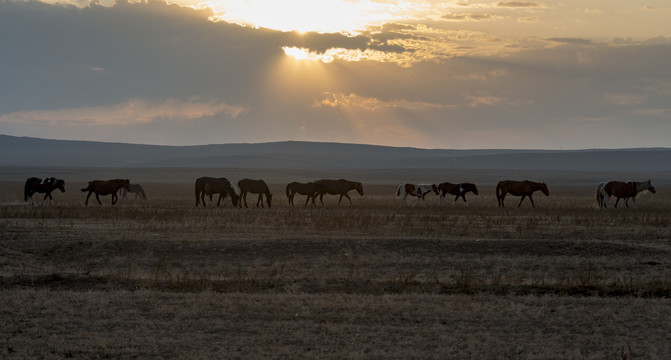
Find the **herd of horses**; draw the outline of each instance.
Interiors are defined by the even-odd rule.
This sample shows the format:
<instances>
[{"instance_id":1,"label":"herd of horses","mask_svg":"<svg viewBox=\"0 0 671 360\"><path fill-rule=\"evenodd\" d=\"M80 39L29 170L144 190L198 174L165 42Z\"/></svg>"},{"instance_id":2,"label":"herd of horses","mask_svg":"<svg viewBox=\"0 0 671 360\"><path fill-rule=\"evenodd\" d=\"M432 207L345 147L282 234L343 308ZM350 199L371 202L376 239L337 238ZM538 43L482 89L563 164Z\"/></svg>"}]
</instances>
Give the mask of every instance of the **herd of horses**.
<instances>
[{"instance_id":1,"label":"herd of horses","mask_svg":"<svg viewBox=\"0 0 671 360\"><path fill-rule=\"evenodd\" d=\"M201 204L205 207L212 204L214 195L219 194L217 206L223 201L224 206L229 197L234 207L248 207L247 194L258 194L256 207L264 207L264 202L270 209L272 202L272 195L267 184L263 180L241 179L235 187L227 178L201 177L195 181L195 193L196 207ZM352 200L348 193L354 190L360 195L364 196L363 183L342 179L323 179L312 182L302 183L293 181L287 185L285 191L290 206L294 205L295 194L306 196L305 206L316 206L317 196L323 206L323 195L339 195L338 205L340 206L343 198L347 198L351 206ZM407 196L413 196L417 198L415 206L421 201L426 206L425 196L432 193L440 197L440 205L448 194L455 196L452 205L461 197L468 206L465 195L470 192L478 196L478 190L475 184L465 182L456 184L445 182L438 184L417 184L405 183L398 186L396 195L401 197L400 206L407 205L406 200ZM596 199L599 208L610 208L610 196L616 197L615 208L622 199L622 207L629 207L628 200L631 199L635 208L637 195L648 192L655 193L655 188L650 180L639 182L606 181L598 184L596 190ZM113 205L119 200L118 191L124 199L128 192L136 194L136 198L147 199L144 189L138 184L131 184L129 179L89 180L87 187L80 190L87 193L85 206L93 193L101 206L100 195L111 195ZM525 180L521 181L506 180L498 182L496 189L498 207L505 207L504 201L507 194L521 197L518 208L527 196L533 208L535 206L532 195L537 191L541 191L544 195L549 196L548 186L544 183ZM52 191L59 190L65 193L65 180L52 177L44 178L31 177L26 180L24 188L24 201L34 204L33 197L34 193L44 193L43 205L47 198L53 203Z\"/></svg>"}]
</instances>

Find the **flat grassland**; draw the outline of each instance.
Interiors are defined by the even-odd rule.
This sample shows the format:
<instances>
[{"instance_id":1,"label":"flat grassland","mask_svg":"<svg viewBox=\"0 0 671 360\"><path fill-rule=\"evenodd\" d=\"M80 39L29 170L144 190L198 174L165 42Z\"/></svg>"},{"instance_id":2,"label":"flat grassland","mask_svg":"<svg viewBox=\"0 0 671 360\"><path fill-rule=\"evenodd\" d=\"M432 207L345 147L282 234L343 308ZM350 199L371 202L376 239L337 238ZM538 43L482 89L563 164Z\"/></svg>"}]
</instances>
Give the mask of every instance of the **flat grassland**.
<instances>
[{"instance_id":1,"label":"flat grassland","mask_svg":"<svg viewBox=\"0 0 671 360\"><path fill-rule=\"evenodd\" d=\"M0 182L0 358L337 358L420 359L471 358L525 359L540 358L671 358L671 194L659 190L640 199L638 208L597 210L592 187L571 186L562 188L550 186L550 197L535 194L536 209L526 201L517 209L518 198L508 196L505 209L497 208L492 186L467 196L470 205L439 206L436 196L427 197L428 207L399 207L394 185L366 185L364 198L352 191L353 205L337 206L337 197L327 196L325 207L303 207L304 196L296 197L296 207L288 207L282 184L271 184L275 199L271 209L195 208L191 183L144 183L149 201L126 199L110 207L110 196L102 197L104 207L92 200L84 207L83 183L68 183L66 193L55 193L56 205L27 206L21 201L22 182Z\"/></svg>"}]
</instances>

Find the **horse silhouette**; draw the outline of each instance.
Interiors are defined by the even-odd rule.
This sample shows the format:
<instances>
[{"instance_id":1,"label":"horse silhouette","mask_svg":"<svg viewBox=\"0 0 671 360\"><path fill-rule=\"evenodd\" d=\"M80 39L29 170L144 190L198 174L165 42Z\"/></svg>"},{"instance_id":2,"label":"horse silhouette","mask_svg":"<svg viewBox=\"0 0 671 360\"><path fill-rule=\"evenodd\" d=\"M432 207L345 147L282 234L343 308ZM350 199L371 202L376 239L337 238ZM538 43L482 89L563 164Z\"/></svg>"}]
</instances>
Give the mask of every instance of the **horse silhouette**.
<instances>
[{"instance_id":1,"label":"horse silhouette","mask_svg":"<svg viewBox=\"0 0 671 360\"><path fill-rule=\"evenodd\" d=\"M262 208L264 207L263 200L263 196L265 195L267 204L269 208L271 207L272 195L266 183L262 180L243 179L238 182L238 186L240 190L241 197L241 201L239 201L239 206L242 207L242 201L247 209L248 205L246 199L248 193L258 194L258 197L256 206L259 207L259 203Z\"/></svg>"},{"instance_id":2,"label":"horse silhouette","mask_svg":"<svg viewBox=\"0 0 671 360\"><path fill-rule=\"evenodd\" d=\"M33 196L36 193L45 193L42 204L49 198L52 205L54 202L51 194L54 190L58 189L65 193L65 182L64 180L53 177L46 178L42 179L35 177L31 177L26 180L24 187L24 201L28 201L29 198L32 206L34 205Z\"/></svg>"},{"instance_id":3,"label":"horse silhouette","mask_svg":"<svg viewBox=\"0 0 671 360\"><path fill-rule=\"evenodd\" d=\"M83 192L88 192L86 199L85 205L87 205L91 194L95 193L96 200L97 200L101 206L103 204L100 200L99 195L103 195L103 196L111 194L112 198L112 206L116 203L118 199L117 193L121 188L125 188L126 192L130 190L130 183L129 179L113 179L111 180L105 180L107 181L99 180L89 181L88 186L80 190Z\"/></svg>"},{"instance_id":4,"label":"horse silhouette","mask_svg":"<svg viewBox=\"0 0 671 360\"><path fill-rule=\"evenodd\" d=\"M500 181L497 185L496 190L496 194L499 207L504 207L504 200L507 193L509 193L515 196L522 196L522 197L518 205L519 208L525 197L529 197L533 208L535 208L532 196L533 192L540 190L547 196L549 196L549 191L547 185L544 183L533 182L528 180L520 181L507 180L505 181Z\"/></svg>"},{"instance_id":5,"label":"horse silhouette","mask_svg":"<svg viewBox=\"0 0 671 360\"><path fill-rule=\"evenodd\" d=\"M290 182L286 187L286 195L288 198L288 202L290 206L294 206L294 197L296 193L307 196L305 205L306 207L311 198L312 200L312 205L315 206L315 200L317 196L318 189L316 184L312 182L305 183L295 182Z\"/></svg>"},{"instance_id":6,"label":"horse silhouette","mask_svg":"<svg viewBox=\"0 0 671 360\"><path fill-rule=\"evenodd\" d=\"M347 193L352 190L356 190L362 197L364 194L362 182L355 182L342 179L336 180L326 179L322 179L314 182L317 187L317 193L323 207L323 198L324 194L336 195L340 195L338 205L340 206L342 198L345 197L349 200L351 206L352 202L351 199Z\"/></svg>"}]
</instances>

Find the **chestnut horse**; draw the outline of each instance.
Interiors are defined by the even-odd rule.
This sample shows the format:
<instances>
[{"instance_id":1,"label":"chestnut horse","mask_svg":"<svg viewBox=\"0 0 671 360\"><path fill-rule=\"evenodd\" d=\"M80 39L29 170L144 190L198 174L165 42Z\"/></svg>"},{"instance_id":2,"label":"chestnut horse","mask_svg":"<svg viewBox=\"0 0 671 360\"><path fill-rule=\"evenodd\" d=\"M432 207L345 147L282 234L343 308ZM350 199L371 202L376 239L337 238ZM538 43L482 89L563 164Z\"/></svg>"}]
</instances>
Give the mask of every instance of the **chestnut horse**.
<instances>
[{"instance_id":1,"label":"chestnut horse","mask_svg":"<svg viewBox=\"0 0 671 360\"><path fill-rule=\"evenodd\" d=\"M238 186L240 190L241 197L241 201L239 201L239 206L242 207L243 200L246 208L248 207L246 199L248 193L258 194L258 197L256 206L259 207L259 203L263 209L263 195L265 195L268 208L270 208L272 200L272 195L266 183L262 180L243 179L238 182Z\"/></svg>"},{"instance_id":2,"label":"chestnut horse","mask_svg":"<svg viewBox=\"0 0 671 360\"><path fill-rule=\"evenodd\" d=\"M456 195L452 204L453 206L460 196L463 200L468 206L468 204L465 198L465 194L472 191L474 195L478 195L478 191L476 186L472 183L466 183L454 184L447 182L438 184L438 188L440 191L440 203L443 204L447 194Z\"/></svg>"},{"instance_id":3,"label":"chestnut horse","mask_svg":"<svg viewBox=\"0 0 671 360\"><path fill-rule=\"evenodd\" d=\"M522 181L517 181L508 180L504 181L500 181L497 185L496 190L496 194L499 207L504 207L504 200L507 193L509 193L515 196L522 196L518 206L519 207L524 199L527 195L532 203L532 207L535 207L532 196L533 192L540 190L547 196L549 196L549 191L547 185L543 183L534 182L526 180Z\"/></svg>"},{"instance_id":4,"label":"chestnut horse","mask_svg":"<svg viewBox=\"0 0 671 360\"><path fill-rule=\"evenodd\" d=\"M305 205L306 207L311 198L312 200L312 205L315 206L315 200L317 196L317 186L312 182L305 183L295 182L290 182L286 187L286 195L288 198L288 202L290 206L294 206L294 197L296 193L303 195L307 195Z\"/></svg>"},{"instance_id":5,"label":"chestnut horse","mask_svg":"<svg viewBox=\"0 0 671 360\"><path fill-rule=\"evenodd\" d=\"M131 190L130 189L130 184L129 179L115 179L111 180L106 181L100 180L89 181L88 186L80 190L83 192L89 192L86 199L85 205L87 205L91 194L95 193L96 199L101 206L102 204L99 198L99 195L103 195L103 196L111 194L112 198L112 206L116 203L118 199L117 193L119 189L123 188L127 191Z\"/></svg>"},{"instance_id":6,"label":"chestnut horse","mask_svg":"<svg viewBox=\"0 0 671 360\"><path fill-rule=\"evenodd\" d=\"M350 181L343 179L336 180L326 179L322 179L314 182L317 187L317 195L319 195L320 201L323 206L323 198L324 194L336 195L340 195L338 205L340 206L342 198L345 197L349 200L351 206L352 202L351 199L347 193L352 190L356 190L362 197L364 195L363 186L361 182L356 182Z\"/></svg>"},{"instance_id":7,"label":"chestnut horse","mask_svg":"<svg viewBox=\"0 0 671 360\"><path fill-rule=\"evenodd\" d=\"M42 204L49 198L51 204L55 204L51 195L52 191L58 189L65 193L65 184L64 180L51 177L43 179L35 177L31 177L26 180L24 187L24 201L28 201L29 198L32 206L34 205L33 194L38 193L45 193Z\"/></svg>"},{"instance_id":8,"label":"chestnut horse","mask_svg":"<svg viewBox=\"0 0 671 360\"><path fill-rule=\"evenodd\" d=\"M620 199L624 199L622 207L626 205L628 208L628 199L632 198L635 209L636 205L636 199L639 194L643 194L649 191L656 194L656 190L650 180L647 181L639 182L631 182L611 181L600 183L597 187L596 197L600 207L610 207L610 203L609 200L610 196L616 196L616 201L615 205L616 209Z\"/></svg>"}]
</instances>

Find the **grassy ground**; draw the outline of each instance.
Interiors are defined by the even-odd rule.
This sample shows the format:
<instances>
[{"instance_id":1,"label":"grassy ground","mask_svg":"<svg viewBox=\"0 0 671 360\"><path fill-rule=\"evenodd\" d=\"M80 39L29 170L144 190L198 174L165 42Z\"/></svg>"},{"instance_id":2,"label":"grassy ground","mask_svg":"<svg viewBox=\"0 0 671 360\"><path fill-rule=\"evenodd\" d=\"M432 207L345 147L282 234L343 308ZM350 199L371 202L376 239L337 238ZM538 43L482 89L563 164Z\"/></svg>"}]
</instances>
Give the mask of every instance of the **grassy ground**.
<instances>
[{"instance_id":1,"label":"grassy ground","mask_svg":"<svg viewBox=\"0 0 671 360\"><path fill-rule=\"evenodd\" d=\"M337 207L337 197L326 197L324 208L287 207L281 184L272 185L275 205L269 209L195 208L191 184L143 184L150 201L124 200L112 207L104 196L104 206L84 204L83 183L68 184L67 192L54 194L58 205L27 206L22 203L20 182L0 183L0 322L1 357L18 358L377 358L668 358L671 352L667 334L671 333L671 236L670 197L661 189L642 198L637 209L596 210L591 187L550 187L551 197L536 194L536 210L526 202L517 209L518 198L508 197L505 210L497 208L492 188L482 188L480 196L467 195L470 205L438 206L436 197L428 198L428 207L399 207L394 186L367 185L364 198L352 192L353 206Z\"/></svg>"}]
</instances>

